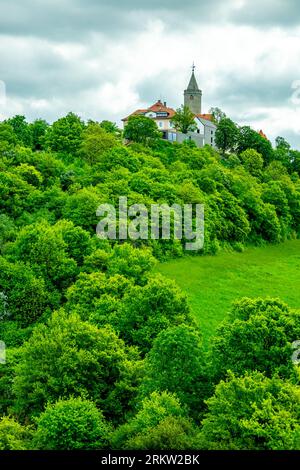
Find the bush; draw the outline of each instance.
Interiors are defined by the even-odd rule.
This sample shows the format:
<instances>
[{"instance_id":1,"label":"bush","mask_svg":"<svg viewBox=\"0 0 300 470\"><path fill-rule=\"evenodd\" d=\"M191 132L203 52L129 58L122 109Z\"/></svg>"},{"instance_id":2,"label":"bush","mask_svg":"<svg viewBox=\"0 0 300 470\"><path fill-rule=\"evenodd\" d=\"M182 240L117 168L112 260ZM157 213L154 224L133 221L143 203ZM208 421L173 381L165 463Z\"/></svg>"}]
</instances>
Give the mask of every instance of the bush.
<instances>
[{"instance_id":1,"label":"bush","mask_svg":"<svg viewBox=\"0 0 300 470\"><path fill-rule=\"evenodd\" d=\"M156 337L152 348L146 356L145 367L145 376L141 385L141 391L144 396L154 391L166 391L176 394L182 404L189 407L191 416L198 417L200 412L203 407L203 400L209 396L211 391L206 374L206 358L202 347L200 335L197 330L185 325L171 327L163 331Z\"/></svg>"},{"instance_id":2,"label":"bush","mask_svg":"<svg viewBox=\"0 0 300 470\"><path fill-rule=\"evenodd\" d=\"M115 431L112 437L112 447L118 449L133 449L137 450L148 449L174 449L178 450L191 448L194 442L196 433L191 421L187 417L186 412L181 406L176 396L165 392L160 393L154 392L150 396L142 401L140 409L134 417Z\"/></svg>"},{"instance_id":3,"label":"bush","mask_svg":"<svg viewBox=\"0 0 300 470\"><path fill-rule=\"evenodd\" d=\"M14 418L8 417L2 417L0 420L0 450L3 451L28 450L30 443L31 433L29 429L23 426L17 422Z\"/></svg>"},{"instance_id":4,"label":"bush","mask_svg":"<svg viewBox=\"0 0 300 470\"><path fill-rule=\"evenodd\" d=\"M226 382L222 381L217 385L214 396L207 401L209 411L203 421L199 442L202 448L212 450L300 450L300 400L299 387L283 381L275 377L268 379L263 374L256 372L240 377L230 374Z\"/></svg>"},{"instance_id":5,"label":"bush","mask_svg":"<svg viewBox=\"0 0 300 470\"><path fill-rule=\"evenodd\" d=\"M292 309L278 299L251 299L246 298L236 301L229 317L219 326L216 336L213 340L212 353L212 359L217 381L225 376L227 370L231 370L237 374L242 374L246 371L261 371L270 377L274 374L278 374L282 377L287 378L295 375L295 368L291 360L291 345L296 338L300 338L300 312Z\"/></svg>"},{"instance_id":6,"label":"bush","mask_svg":"<svg viewBox=\"0 0 300 470\"><path fill-rule=\"evenodd\" d=\"M45 450L83 450L102 449L107 447L111 429L105 421L102 412L98 410L93 402L84 399L80 398L70 398L66 400L60 400L52 405L48 404L45 410L37 420L37 430L34 437L33 446L38 449Z\"/></svg>"},{"instance_id":7,"label":"bush","mask_svg":"<svg viewBox=\"0 0 300 470\"><path fill-rule=\"evenodd\" d=\"M111 419L121 419L135 395L140 366L139 357L135 349L126 348L124 344L111 329L105 328L99 329L88 323L81 321L77 315L67 315L61 310L53 315L46 325L41 324L35 328L31 337L24 345L21 350L20 359L15 369L16 376L13 387L16 398L14 409L23 416L31 416L39 414L43 409L47 402L54 402L60 398L86 396L92 399L105 413Z\"/></svg>"}]
</instances>

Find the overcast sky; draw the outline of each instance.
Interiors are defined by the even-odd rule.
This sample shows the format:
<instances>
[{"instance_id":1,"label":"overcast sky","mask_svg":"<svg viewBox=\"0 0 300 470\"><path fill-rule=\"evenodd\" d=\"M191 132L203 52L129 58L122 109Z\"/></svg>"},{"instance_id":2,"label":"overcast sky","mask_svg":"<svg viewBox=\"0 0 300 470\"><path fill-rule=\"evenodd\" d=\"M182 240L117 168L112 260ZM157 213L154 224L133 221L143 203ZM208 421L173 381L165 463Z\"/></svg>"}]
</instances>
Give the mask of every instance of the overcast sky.
<instances>
[{"instance_id":1,"label":"overcast sky","mask_svg":"<svg viewBox=\"0 0 300 470\"><path fill-rule=\"evenodd\" d=\"M0 83L0 119L16 114L25 114L29 120L39 117L52 121L72 110L86 119L110 119L120 124L120 119L137 108L148 106L160 98L176 109L183 101L183 91L188 82L194 60L198 83L203 92L203 113L213 106L218 106L238 123L251 125L256 129L262 129L272 139L281 134L296 147L300 149L300 0L99 0L0 0L0 79L6 85L6 100L3 96L4 85Z\"/></svg>"}]
</instances>

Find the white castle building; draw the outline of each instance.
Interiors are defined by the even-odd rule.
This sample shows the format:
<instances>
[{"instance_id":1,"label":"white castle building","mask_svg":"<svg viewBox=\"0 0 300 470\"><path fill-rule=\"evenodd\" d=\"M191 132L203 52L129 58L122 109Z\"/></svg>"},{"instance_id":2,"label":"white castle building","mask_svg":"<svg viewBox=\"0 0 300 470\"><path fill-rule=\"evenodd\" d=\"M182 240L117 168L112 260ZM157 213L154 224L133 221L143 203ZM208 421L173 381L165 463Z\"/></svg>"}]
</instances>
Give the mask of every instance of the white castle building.
<instances>
[{"instance_id":1,"label":"white castle building","mask_svg":"<svg viewBox=\"0 0 300 470\"><path fill-rule=\"evenodd\" d=\"M153 119L162 133L162 138L171 141L183 142L186 139L193 140L200 148L207 144L215 147L215 137L216 125L213 123L211 114L202 114L202 92L199 88L196 79L194 71L195 67L193 66L190 80L187 88L184 92L184 105L188 107L194 115L195 123L197 127L195 131L184 134L175 130L171 119L175 114L176 111L172 108L167 106L167 103L159 100L147 109L139 109L135 111L128 116L122 119L125 126L130 116L135 115L142 115Z\"/></svg>"}]
</instances>

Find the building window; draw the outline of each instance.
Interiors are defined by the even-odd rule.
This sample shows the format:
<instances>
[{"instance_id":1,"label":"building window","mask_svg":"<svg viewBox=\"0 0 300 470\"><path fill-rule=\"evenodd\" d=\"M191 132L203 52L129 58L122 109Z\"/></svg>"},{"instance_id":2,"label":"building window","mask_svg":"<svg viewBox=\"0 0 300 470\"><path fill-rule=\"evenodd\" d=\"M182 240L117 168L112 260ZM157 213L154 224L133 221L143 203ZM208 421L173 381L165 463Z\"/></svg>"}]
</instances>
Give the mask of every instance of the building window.
<instances>
[{"instance_id":1,"label":"building window","mask_svg":"<svg viewBox=\"0 0 300 470\"><path fill-rule=\"evenodd\" d=\"M211 137L211 144L213 144L213 137Z\"/></svg>"},{"instance_id":2,"label":"building window","mask_svg":"<svg viewBox=\"0 0 300 470\"><path fill-rule=\"evenodd\" d=\"M159 127L162 128L163 126L162 122L159 122Z\"/></svg>"},{"instance_id":3,"label":"building window","mask_svg":"<svg viewBox=\"0 0 300 470\"><path fill-rule=\"evenodd\" d=\"M211 135L213 135L213 130L211 130Z\"/></svg>"},{"instance_id":4,"label":"building window","mask_svg":"<svg viewBox=\"0 0 300 470\"><path fill-rule=\"evenodd\" d=\"M172 132L169 132L168 135L168 140L172 142L176 141L176 133Z\"/></svg>"}]
</instances>

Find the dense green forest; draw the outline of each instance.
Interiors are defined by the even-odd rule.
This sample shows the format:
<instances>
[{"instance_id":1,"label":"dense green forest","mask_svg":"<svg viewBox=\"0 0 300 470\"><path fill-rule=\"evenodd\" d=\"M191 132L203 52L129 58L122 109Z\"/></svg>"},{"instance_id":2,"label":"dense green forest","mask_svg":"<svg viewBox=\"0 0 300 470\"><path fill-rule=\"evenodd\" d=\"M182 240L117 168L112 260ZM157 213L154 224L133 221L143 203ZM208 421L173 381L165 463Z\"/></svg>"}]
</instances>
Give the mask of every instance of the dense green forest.
<instances>
[{"instance_id":1,"label":"dense green forest","mask_svg":"<svg viewBox=\"0 0 300 470\"><path fill-rule=\"evenodd\" d=\"M203 347L203 340L186 295L175 283L153 269L162 261L185 256L184 240L138 240L125 242L102 240L96 236L96 208L103 203L117 204L120 196L127 196L129 204L142 203L148 207L154 203L180 204L201 203L205 208L205 239L203 249L192 256L218 255L220 251L242 252L247 245L264 245L298 238L300 234L300 152L292 149L282 137L276 138L276 147L249 127L238 127L225 116L219 123L216 138L219 150L209 147L197 148L191 140L180 144L162 141L149 125L135 119L128 126L125 145L120 129L108 121L86 123L72 113L49 125L41 119L29 124L22 115L0 122L0 339L6 346L6 363L0 364L0 449L300 449L300 402L299 369L292 359L292 344L300 338L300 312L276 298L239 298L238 293L230 312L222 312L223 318L209 349Z\"/></svg>"}]
</instances>

